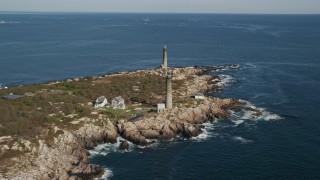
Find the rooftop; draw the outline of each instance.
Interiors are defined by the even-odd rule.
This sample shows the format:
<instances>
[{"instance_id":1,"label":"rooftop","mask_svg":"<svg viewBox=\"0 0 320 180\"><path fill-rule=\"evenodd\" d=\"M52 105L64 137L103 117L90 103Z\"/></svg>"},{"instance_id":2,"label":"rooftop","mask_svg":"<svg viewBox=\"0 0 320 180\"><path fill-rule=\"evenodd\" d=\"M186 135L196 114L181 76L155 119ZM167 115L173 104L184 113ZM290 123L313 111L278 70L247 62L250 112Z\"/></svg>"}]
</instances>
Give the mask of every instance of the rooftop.
<instances>
[{"instance_id":1,"label":"rooftop","mask_svg":"<svg viewBox=\"0 0 320 180\"><path fill-rule=\"evenodd\" d=\"M123 101L124 99L120 96L116 97L115 96L114 100L119 101Z\"/></svg>"},{"instance_id":2,"label":"rooftop","mask_svg":"<svg viewBox=\"0 0 320 180\"><path fill-rule=\"evenodd\" d=\"M101 96L97 98L98 103L99 102L102 102L106 99L105 96Z\"/></svg>"},{"instance_id":3,"label":"rooftop","mask_svg":"<svg viewBox=\"0 0 320 180\"><path fill-rule=\"evenodd\" d=\"M17 99L22 97L22 95L19 95L11 93L9 95L5 96L2 97L5 99Z\"/></svg>"}]
</instances>

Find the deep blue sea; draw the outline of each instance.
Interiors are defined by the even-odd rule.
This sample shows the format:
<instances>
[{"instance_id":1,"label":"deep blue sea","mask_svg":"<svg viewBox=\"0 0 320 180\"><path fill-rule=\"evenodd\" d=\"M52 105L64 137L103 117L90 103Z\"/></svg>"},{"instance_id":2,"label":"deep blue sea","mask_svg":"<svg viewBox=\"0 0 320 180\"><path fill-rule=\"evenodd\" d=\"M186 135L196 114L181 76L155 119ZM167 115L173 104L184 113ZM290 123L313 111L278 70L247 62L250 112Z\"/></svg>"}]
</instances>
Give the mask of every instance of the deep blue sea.
<instances>
[{"instance_id":1,"label":"deep blue sea","mask_svg":"<svg viewBox=\"0 0 320 180\"><path fill-rule=\"evenodd\" d=\"M109 179L246 179L320 179L320 25L320 15L247 15L225 14L0 14L0 82L4 86L15 86L23 84L38 83L75 77L90 76L112 72L157 67L162 63L162 47L166 44L168 48L169 65L174 66L240 64L241 68L212 73L226 75L228 81L224 91L215 96L239 98L249 101L256 106L265 109L269 114L256 121L248 121L245 116L226 121L206 125L205 132L200 137L189 140L179 139L168 142L160 142L149 148L132 147L132 152L122 153L116 150L115 145L103 145L92 152L91 162L104 166L107 170ZM272 120L274 116L279 118Z\"/></svg>"}]
</instances>

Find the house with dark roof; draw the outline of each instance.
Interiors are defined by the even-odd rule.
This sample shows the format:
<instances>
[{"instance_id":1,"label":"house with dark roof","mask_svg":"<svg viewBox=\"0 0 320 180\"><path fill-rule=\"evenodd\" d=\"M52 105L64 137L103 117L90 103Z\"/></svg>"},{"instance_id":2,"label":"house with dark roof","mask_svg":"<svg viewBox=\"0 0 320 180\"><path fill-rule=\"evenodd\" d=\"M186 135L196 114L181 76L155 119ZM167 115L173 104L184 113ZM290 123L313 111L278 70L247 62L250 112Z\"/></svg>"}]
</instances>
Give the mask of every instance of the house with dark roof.
<instances>
[{"instance_id":1,"label":"house with dark roof","mask_svg":"<svg viewBox=\"0 0 320 180\"><path fill-rule=\"evenodd\" d=\"M23 97L22 95L19 95L11 93L8 95L2 97L5 99L12 99L10 100L14 99L17 99Z\"/></svg>"}]
</instances>

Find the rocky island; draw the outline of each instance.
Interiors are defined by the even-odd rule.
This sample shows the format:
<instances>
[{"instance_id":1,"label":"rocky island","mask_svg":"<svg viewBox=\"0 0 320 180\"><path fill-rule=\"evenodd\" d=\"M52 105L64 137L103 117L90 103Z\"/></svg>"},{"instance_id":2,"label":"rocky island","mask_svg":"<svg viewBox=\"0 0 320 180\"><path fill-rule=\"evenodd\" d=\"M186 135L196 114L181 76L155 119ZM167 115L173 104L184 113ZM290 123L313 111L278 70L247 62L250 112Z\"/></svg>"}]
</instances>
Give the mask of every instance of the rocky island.
<instances>
[{"instance_id":1,"label":"rocky island","mask_svg":"<svg viewBox=\"0 0 320 180\"><path fill-rule=\"evenodd\" d=\"M0 96L4 97L11 93L21 96L13 99L4 98L0 99L0 179L90 179L101 176L104 172L104 168L89 163L89 150L100 144L107 143L116 143L120 135L124 140L119 148L123 150L128 150L130 142L140 146L149 146L155 139L168 140L179 137L191 138L199 135L202 131L202 123L210 121L228 120L232 112L250 111L252 120L256 118L263 112L258 108L250 107L246 101L235 99L224 99L211 96L217 91L221 90L221 78L209 73L221 69L236 68L240 65L201 67L189 67L173 68L167 67L166 48L164 55L164 61L161 68L140 70L103 75L94 77L78 78L61 81L35 85L27 85L0 90ZM107 100L120 95L126 103L126 109L120 109L109 107L94 107L94 100L101 96L105 96ZM165 110L157 112L157 104L166 103L168 90L168 75L172 84L172 107L168 108L167 103ZM203 98L194 98L199 93L204 94Z\"/></svg>"}]
</instances>

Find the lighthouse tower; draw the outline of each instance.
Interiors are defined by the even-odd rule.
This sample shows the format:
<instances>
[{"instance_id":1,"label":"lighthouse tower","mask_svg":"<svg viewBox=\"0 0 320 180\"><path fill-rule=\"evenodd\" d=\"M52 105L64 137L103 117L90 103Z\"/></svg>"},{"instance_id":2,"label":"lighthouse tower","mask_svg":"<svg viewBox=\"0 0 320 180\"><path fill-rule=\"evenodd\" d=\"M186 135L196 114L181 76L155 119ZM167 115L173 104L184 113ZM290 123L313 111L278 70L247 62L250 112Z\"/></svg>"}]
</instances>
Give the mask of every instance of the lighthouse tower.
<instances>
[{"instance_id":1,"label":"lighthouse tower","mask_svg":"<svg viewBox=\"0 0 320 180\"><path fill-rule=\"evenodd\" d=\"M166 78L166 109L171 109L172 107L172 79L171 74L172 73L168 72Z\"/></svg>"},{"instance_id":2,"label":"lighthouse tower","mask_svg":"<svg viewBox=\"0 0 320 180\"><path fill-rule=\"evenodd\" d=\"M166 44L163 49L163 64L161 66L162 69L166 71L167 69L167 51Z\"/></svg>"}]
</instances>

